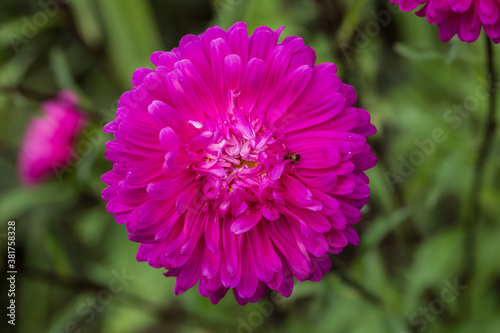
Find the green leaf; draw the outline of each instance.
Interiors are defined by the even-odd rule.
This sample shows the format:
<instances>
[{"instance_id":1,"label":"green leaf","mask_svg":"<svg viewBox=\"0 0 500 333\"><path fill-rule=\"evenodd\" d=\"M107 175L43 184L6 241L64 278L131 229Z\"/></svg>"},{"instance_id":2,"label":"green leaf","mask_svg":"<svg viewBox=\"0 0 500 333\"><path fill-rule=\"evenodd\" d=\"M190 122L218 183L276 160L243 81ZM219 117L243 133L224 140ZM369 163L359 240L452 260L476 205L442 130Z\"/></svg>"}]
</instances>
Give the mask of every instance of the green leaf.
<instances>
[{"instance_id":1,"label":"green leaf","mask_svg":"<svg viewBox=\"0 0 500 333\"><path fill-rule=\"evenodd\" d=\"M35 207L52 204L69 204L75 197L76 193L69 188L64 187L57 183L48 183L35 188L37 189L14 188L4 193L0 198L0 220L5 220L16 219L21 215L29 211Z\"/></svg>"},{"instance_id":2,"label":"green leaf","mask_svg":"<svg viewBox=\"0 0 500 333\"><path fill-rule=\"evenodd\" d=\"M53 71L57 85L62 89L68 88L74 91L80 90L79 89L73 78L69 64L65 54L61 48L57 47L51 50L50 55L50 61L51 67Z\"/></svg>"},{"instance_id":3,"label":"green leaf","mask_svg":"<svg viewBox=\"0 0 500 333\"><path fill-rule=\"evenodd\" d=\"M410 216L410 212L406 209L401 208L396 210L387 217L383 216L375 219L368 230L363 236L363 239L361 244L365 249L369 249L374 247L389 233L399 226L404 220Z\"/></svg>"},{"instance_id":4,"label":"green leaf","mask_svg":"<svg viewBox=\"0 0 500 333\"><path fill-rule=\"evenodd\" d=\"M448 51L445 59L445 63L448 65L452 64L457 58L460 52L462 43L460 42L454 42L452 41L450 46L448 49Z\"/></svg>"},{"instance_id":5,"label":"green leaf","mask_svg":"<svg viewBox=\"0 0 500 333\"><path fill-rule=\"evenodd\" d=\"M415 256L415 260L410 269L406 272L407 276L407 291L404 305L404 309L410 312L418 308L420 298L423 292L428 288L435 288L442 289L444 285L445 280L453 281L457 276L461 262L463 261L463 231L457 228L445 229L439 233L424 240L418 248Z\"/></svg>"},{"instance_id":6,"label":"green leaf","mask_svg":"<svg viewBox=\"0 0 500 333\"><path fill-rule=\"evenodd\" d=\"M394 46L395 53L396 52L402 56L412 60L439 60L443 58L443 55L439 52L433 49L418 49L409 45L401 43L396 43Z\"/></svg>"},{"instance_id":7,"label":"green leaf","mask_svg":"<svg viewBox=\"0 0 500 333\"><path fill-rule=\"evenodd\" d=\"M97 14L97 1L93 0L74 0L70 2L69 1L69 5L76 20L76 26L80 34L89 47L94 48L101 42L102 38L102 33L101 28L99 25Z\"/></svg>"},{"instance_id":8,"label":"green leaf","mask_svg":"<svg viewBox=\"0 0 500 333\"><path fill-rule=\"evenodd\" d=\"M153 51L161 50L161 45L160 38L154 18L153 14L148 2L136 0L125 0L121 1L109 0L103 0L99 2L102 17L105 19L103 23L106 34L108 54L110 63L114 66L118 76L124 88L130 88L130 79L134 70L139 67L152 67L149 58Z\"/></svg>"}]
</instances>

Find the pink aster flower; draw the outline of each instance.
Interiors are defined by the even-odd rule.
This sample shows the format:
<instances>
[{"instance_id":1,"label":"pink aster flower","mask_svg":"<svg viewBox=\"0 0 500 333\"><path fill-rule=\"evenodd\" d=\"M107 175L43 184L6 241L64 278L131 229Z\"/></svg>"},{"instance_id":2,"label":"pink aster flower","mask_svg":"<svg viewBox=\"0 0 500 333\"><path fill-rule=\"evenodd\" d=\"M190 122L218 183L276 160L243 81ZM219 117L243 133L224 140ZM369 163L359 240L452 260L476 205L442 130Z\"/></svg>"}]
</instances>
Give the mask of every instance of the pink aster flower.
<instances>
[{"instance_id":1,"label":"pink aster flower","mask_svg":"<svg viewBox=\"0 0 500 333\"><path fill-rule=\"evenodd\" d=\"M500 0L390 0L393 4L398 4L402 11L412 11L420 5L425 4L420 10L416 12L416 16L426 17L428 22L432 24L437 24L439 29L439 35L442 41L447 42L457 33L459 39L465 42L473 42L477 40L483 27L488 36L492 39L494 43L500 43Z\"/></svg>"},{"instance_id":2,"label":"pink aster flower","mask_svg":"<svg viewBox=\"0 0 500 333\"><path fill-rule=\"evenodd\" d=\"M19 157L20 179L25 186L35 185L39 183L50 174L67 165L71 155L73 141L84 125L85 119L83 115L77 110L76 105L78 100L76 95L68 91L59 92L58 99L51 100L42 104L43 115L38 117L34 117L29 124L24 136L20 151Z\"/></svg>"},{"instance_id":3,"label":"pink aster flower","mask_svg":"<svg viewBox=\"0 0 500 333\"><path fill-rule=\"evenodd\" d=\"M332 267L328 253L338 254L347 244L358 245L358 237L352 225L360 220L360 209L367 203L369 195L368 179L364 172L375 165L376 160L365 138L376 131L367 112L353 106L357 97L353 88L341 82L332 63L315 64L315 52L298 37L288 37L277 43L283 27L276 31L261 26L249 37L245 23L236 23L227 31L215 26L198 36L186 35L171 52L155 52L150 58L156 70L140 68L132 76L133 89L121 95L115 120L105 126L104 131L115 135L115 140L108 142L106 156L113 164L113 170L103 175L104 182L110 185L101 193L117 222L126 224L130 240L141 243L137 256L138 261L146 261L153 267L167 269L166 276L177 276L175 294L181 294L199 282L199 292L216 304L231 287L238 303L256 302L270 288L285 296L291 295L294 279L318 281Z\"/></svg>"}]
</instances>

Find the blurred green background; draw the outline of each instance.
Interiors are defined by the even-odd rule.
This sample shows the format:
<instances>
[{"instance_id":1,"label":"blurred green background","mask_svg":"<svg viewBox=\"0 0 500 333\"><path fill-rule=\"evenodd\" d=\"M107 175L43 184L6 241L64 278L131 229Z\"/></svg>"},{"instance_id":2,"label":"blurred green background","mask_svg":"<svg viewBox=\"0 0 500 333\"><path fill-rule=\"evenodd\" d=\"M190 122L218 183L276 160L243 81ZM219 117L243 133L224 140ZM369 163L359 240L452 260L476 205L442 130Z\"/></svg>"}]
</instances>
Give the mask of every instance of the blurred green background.
<instances>
[{"instance_id":1,"label":"blurred green background","mask_svg":"<svg viewBox=\"0 0 500 333\"><path fill-rule=\"evenodd\" d=\"M387 1L349 0L188 0L67 0L55 5L49 1L8 0L0 2L0 232L2 272L6 272L7 248L6 241L7 221L16 220L17 308L16 327L9 326L4 312L7 305L7 273L2 273L1 285L2 331L66 333L73 332L204 332L500 332L500 148L497 129L485 170L483 188L475 197L470 195L474 166L483 133L489 100L483 94L487 82L485 38L469 45L455 39L445 44L438 39L437 27L410 13L402 13ZM219 25L226 29L235 21L247 21L250 32L259 25L286 26L282 36L299 35L316 50L319 62L335 62L342 80L354 86L359 94L358 106L368 110L379 132L369 139L380 163L370 171L372 197L357 228L362 243L333 257L333 270L318 283L297 283L292 296L286 300L273 294L259 303L239 307L230 293L215 307L194 288L180 296L173 296L174 278L164 278L162 271L134 260L138 244L128 241L125 227L115 223L112 215L107 213L99 192L105 187L99 176L112 167L103 155L105 141L112 137L101 133L102 125L114 117L117 98L130 87L131 72L139 66L151 67L148 56L154 51L175 48L182 35L202 33L208 26ZM21 189L16 175L17 151L29 118L38 113L40 101L59 90L69 88L77 92L93 121L83 136L92 146L61 178L54 178L35 189ZM478 201L481 213L466 221L471 201ZM499 60L499 45L494 47L494 57Z\"/></svg>"}]
</instances>

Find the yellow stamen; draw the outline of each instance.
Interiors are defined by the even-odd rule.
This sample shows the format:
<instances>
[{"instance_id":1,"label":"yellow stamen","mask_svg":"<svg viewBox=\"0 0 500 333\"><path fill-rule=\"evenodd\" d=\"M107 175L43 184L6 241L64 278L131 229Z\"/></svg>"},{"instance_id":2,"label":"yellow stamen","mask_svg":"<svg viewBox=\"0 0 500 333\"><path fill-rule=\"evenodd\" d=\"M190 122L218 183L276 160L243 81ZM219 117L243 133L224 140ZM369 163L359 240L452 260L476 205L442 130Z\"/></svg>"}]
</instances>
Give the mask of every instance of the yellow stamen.
<instances>
[{"instance_id":1,"label":"yellow stamen","mask_svg":"<svg viewBox=\"0 0 500 333\"><path fill-rule=\"evenodd\" d=\"M254 161L244 161L243 159L242 164L242 165L246 165L250 168L254 168L255 166L259 165L259 163Z\"/></svg>"}]
</instances>

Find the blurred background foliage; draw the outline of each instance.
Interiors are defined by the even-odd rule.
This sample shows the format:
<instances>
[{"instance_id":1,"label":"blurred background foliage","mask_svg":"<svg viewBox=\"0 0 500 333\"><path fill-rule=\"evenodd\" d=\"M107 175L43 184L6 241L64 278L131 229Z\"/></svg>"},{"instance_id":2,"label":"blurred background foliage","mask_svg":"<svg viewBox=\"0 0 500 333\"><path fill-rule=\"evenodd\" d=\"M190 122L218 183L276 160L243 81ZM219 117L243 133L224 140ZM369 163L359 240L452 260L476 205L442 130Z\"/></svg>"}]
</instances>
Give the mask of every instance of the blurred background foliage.
<instances>
[{"instance_id":1,"label":"blurred background foliage","mask_svg":"<svg viewBox=\"0 0 500 333\"><path fill-rule=\"evenodd\" d=\"M456 38L445 44L438 39L437 27L410 13L401 13L385 0L213 0L168 0L69 0L55 6L48 1L8 0L0 3L0 205L2 268L6 267L6 221L17 220L17 331L22 332L201 332L500 332L500 282L500 150L497 131L485 171L483 188L476 198L482 210L468 230L463 217L467 211L475 161L482 136L488 101L477 93L487 82L484 39L471 44L461 43ZM219 25L226 29L235 21L247 21L250 32L259 25L286 26L283 36L299 35L317 51L318 63L330 61L337 65L341 79L357 88L360 107L368 109L379 132L369 139L380 162L370 173L372 197L357 228L362 242L333 257L333 269L320 283L299 283L288 300L271 295L261 303L238 306L231 294L214 306L194 288L179 297L173 295L174 278L164 278L161 271L134 260L138 244L128 241L126 230L107 213L100 193L104 186L99 177L112 166L103 158L104 144L110 137L101 133L101 127L115 115L117 97L131 87L130 78L135 67L150 67L149 56L154 50L168 50L176 46L182 35L202 33L208 26ZM33 189L20 188L16 171L17 150L29 118L38 113L39 103L60 89L76 90L93 121L82 138L92 143L92 148L61 176ZM127 275L122 291L111 293L109 284L118 273ZM2 279L2 309L6 306L6 280ZM431 142L435 130L441 130L441 142ZM494 46L494 55L498 61L499 47ZM466 112L448 111L461 106ZM428 143L422 149L416 141Z\"/></svg>"}]
</instances>

